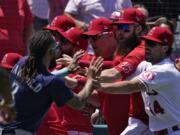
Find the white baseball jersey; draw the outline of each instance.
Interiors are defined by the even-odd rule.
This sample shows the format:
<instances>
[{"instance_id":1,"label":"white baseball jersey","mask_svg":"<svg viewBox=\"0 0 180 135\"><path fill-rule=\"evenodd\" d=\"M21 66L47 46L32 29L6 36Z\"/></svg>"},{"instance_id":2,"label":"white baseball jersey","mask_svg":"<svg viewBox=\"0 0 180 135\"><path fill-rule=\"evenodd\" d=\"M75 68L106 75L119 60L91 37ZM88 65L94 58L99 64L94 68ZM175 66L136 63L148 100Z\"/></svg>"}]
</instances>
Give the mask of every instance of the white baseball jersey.
<instances>
[{"instance_id":1,"label":"white baseball jersey","mask_svg":"<svg viewBox=\"0 0 180 135\"><path fill-rule=\"evenodd\" d=\"M145 85L146 89L145 91L142 91L143 101L144 99L145 109L146 111L149 116L149 126L151 131L157 131L174 126L175 125L180 124L180 77L180 73L176 68L173 61L172 61L168 58L167 58L162 61L154 65L150 66L148 66L144 72L140 74L137 78Z\"/></svg>"}]
</instances>

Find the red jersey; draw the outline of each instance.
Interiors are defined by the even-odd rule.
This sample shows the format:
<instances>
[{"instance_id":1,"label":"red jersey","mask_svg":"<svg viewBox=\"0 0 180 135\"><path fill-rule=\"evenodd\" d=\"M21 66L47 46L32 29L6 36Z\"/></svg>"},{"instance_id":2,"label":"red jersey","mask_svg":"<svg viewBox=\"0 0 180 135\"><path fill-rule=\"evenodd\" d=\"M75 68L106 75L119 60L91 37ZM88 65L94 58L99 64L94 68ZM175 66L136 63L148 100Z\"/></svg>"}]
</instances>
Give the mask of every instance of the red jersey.
<instances>
[{"instance_id":1,"label":"red jersey","mask_svg":"<svg viewBox=\"0 0 180 135\"><path fill-rule=\"evenodd\" d=\"M37 135L68 135L64 128L61 124L63 112L62 112L59 108L57 112L57 106L54 104L52 104L45 116L44 120L43 121L36 134Z\"/></svg>"},{"instance_id":2,"label":"red jersey","mask_svg":"<svg viewBox=\"0 0 180 135\"><path fill-rule=\"evenodd\" d=\"M22 55L25 55L26 50L26 46L23 40L24 29L28 26L32 24L32 15L30 11L29 6L27 2L27 0L5 0L4 2L0 3L0 45L1 50L0 55L0 61L4 55L8 52L14 52L18 53Z\"/></svg>"},{"instance_id":3,"label":"red jersey","mask_svg":"<svg viewBox=\"0 0 180 135\"><path fill-rule=\"evenodd\" d=\"M128 121L129 103L129 95L113 94L101 92L99 90L99 98L101 106L101 110L105 120L108 126L108 131L110 135L116 135L122 132L127 125ZM121 56L117 56L114 61L106 61L106 59L103 63L103 67L101 68L105 69L112 68L114 64L119 64L119 60L121 60L124 58ZM81 60L80 63L81 67L88 67L90 62L90 60ZM116 111L111 111L113 110L110 108L112 108ZM116 109L113 108L116 107ZM81 82L80 80L79 82Z\"/></svg>"},{"instance_id":4,"label":"red jersey","mask_svg":"<svg viewBox=\"0 0 180 135\"><path fill-rule=\"evenodd\" d=\"M107 126L108 124L108 129L109 135L119 135L126 127L128 123L128 119L129 105L129 95L116 94L106 93L99 91L100 102L101 104L102 113L106 122Z\"/></svg>"},{"instance_id":5,"label":"red jersey","mask_svg":"<svg viewBox=\"0 0 180 135\"><path fill-rule=\"evenodd\" d=\"M144 42L140 42L142 43L133 50L124 58L122 62L116 66L115 67L121 74L123 76L123 80L124 79L132 74L133 74L137 67L139 63L143 61L145 57L145 46ZM144 103L142 99L141 93L130 94L130 107L129 116L132 117L139 119L146 124L148 124L148 117L146 113L145 114Z\"/></svg>"}]
</instances>

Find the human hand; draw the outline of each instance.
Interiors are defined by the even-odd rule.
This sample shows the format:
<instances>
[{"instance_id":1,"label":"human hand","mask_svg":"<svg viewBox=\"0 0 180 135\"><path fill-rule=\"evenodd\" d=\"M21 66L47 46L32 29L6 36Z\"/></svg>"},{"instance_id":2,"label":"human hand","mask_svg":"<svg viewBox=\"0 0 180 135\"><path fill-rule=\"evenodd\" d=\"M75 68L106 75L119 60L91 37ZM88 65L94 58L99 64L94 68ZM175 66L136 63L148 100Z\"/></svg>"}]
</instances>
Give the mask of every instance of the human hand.
<instances>
[{"instance_id":1,"label":"human hand","mask_svg":"<svg viewBox=\"0 0 180 135\"><path fill-rule=\"evenodd\" d=\"M76 72L79 68L78 63L79 59L83 56L84 52L84 50L80 50L76 52L73 57L70 63L67 68L68 68L68 71L74 73L72 72Z\"/></svg>"},{"instance_id":2,"label":"human hand","mask_svg":"<svg viewBox=\"0 0 180 135\"><path fill-rule=\"evenodd\" d=\"M63 78L65 79L64 80L67 87L71 88L75 88L78 84L77 80L75 78L71 78L67 76Z\"/></svg>"},{"instance_id":3,"label":"human hand","mask_svg":"<svg viewBox=\"0 0 180 135\"><path fill-rule=\"evenodd\" d=\"M61 65L68 66L71 62L73 58L71 56L64 54L63 53L62 58L57 59L56 62L57 65Z\"/></svg>"},{"instance_id":4,"label":"human hand","mask_svg":"<svg viewBox=\"0 0 180 135\"><path fill-rule=\"evenodd\" d=\"M90 65L87 72L87 78L90 79L94 80L97 79L100 74L102 68L103 62L103 58L102 57L98 57L95 61L95 57L93 57L91 61Z\"/></svg>"},{"instance_id":5,"label":"human hand","mask_svg":"<svg viewBox=\"0 0 180 135\"><path fill-rule=\"evenodd\" d=\"M78 28L82 29L83 31L87 31L88 30L89 24L85 24L87 23L81 21L77 21L76 23Z\"/></svg>"},{"instance_id":6,"label":"human hand","mask_svg":"<svg viewBox=\"0 0 180 135\"><path fill-rule=\"evenodd\" d=\"M12 104L6 104L3 99L0 103L0 123L6 123L11 122L16 118L16 114L13 102Z\"/></svg>"}]
</instances>

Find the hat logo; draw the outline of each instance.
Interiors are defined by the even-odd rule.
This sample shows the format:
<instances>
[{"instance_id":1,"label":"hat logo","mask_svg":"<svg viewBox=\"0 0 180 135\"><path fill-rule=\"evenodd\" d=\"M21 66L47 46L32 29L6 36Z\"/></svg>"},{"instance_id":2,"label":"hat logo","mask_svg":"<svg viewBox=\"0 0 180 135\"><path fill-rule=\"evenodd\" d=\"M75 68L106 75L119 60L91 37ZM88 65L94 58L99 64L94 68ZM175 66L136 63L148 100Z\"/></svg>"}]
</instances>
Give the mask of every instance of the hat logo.
<instances>
[{"instance_id":1,"label":"hat logo","mask_svg":"<svg viewBox=\"0 0 180 135\"><path fill-rule=\"evenodd\" d=\"M119 19L121 14L120 12L122 11L114 11L111 15L112 18Z\"/></svg>"},{"instance_id":2,"label":"hat logo","mask_svg":"<svg viewBox=\"0 0 180 135\"><path fill-rule=\"evenodd\" d=\"M120 13L119 17L120 21L122 19L124 19L124 10L122 10L118 13Z\"/></svg>"},{"instance_id":3,"label":"hat logo","mask_svg":"<svg viewBox=\"0 0 180 135\"><path fill-rule=\"evenodd\" d=\"M153 28L149 31L148 35L153 35L154 32L156 28L155 27Z\"/></svg>"},{"instance_id":4,"label":"hat logo","mask_svg":"<svg viewBox=\"0 0 180 135\"><path fill-rule=\"evenodd\" d=\"M90 21L89 30L93 29L92 28L93 21Z\"/></svg>"},{"instance_id":5,"label":"hat logo","mask_svg":"<svg viewBox=\"0 0 180 135\"><path fill-rule=\"evenodd\" d=\"M7 53L3 58L2 61L2 63L6 63L8 55Z\"/></svg>"},{"instance_id":6,"label":"hat logo","mask_svg":"<svg viewBox=\"0 0 180 135\"><path fill-rule=\"evenodd\" d=\"M55 26L55 22L57 21L58 17L55 17L51 23L51 26Z\"/></svg>"}]
</instances>

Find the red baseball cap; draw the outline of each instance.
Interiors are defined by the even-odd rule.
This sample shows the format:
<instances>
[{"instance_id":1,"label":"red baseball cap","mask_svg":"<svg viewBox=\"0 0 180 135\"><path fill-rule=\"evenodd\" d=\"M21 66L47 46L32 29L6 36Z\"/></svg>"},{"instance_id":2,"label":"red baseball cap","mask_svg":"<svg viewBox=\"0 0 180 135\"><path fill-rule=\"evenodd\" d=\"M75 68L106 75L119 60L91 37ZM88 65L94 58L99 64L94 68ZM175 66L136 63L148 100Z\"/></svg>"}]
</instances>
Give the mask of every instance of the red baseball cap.
<instances>
[{"instance_id":1,"label":"red baseball cap","mask_svg":"<svg viewBox=\"0 0 180 135\"><path fill-rule=\"evenodd\" d=\"M90 23L89 29L88 31L83 33L82 36L93 36L99 34L103 32L111 31L112 29L112 21L106 18L96 18L98 19L93 19Z\"/></svg>"},{"instance_id":2,"label":"red baseball cap","mask_svg":"<svg viewBox=\"0 0 180 135\"><path fill-rule=\"evenodd\" d=\"M142 13L143 12L136 8L127 8L121 11L120 12L121 16L120 14L119 20L114 22L113 24L135 24L133 23L145 24L146 20L146 16Z\"/></svg>"},{"instance_id":3,"label":"red baseball cap","mask_svg":"<svg viewBox=\"0 0 180 135\"><path fill-rule=\"evenodd\" d=\"M21 54L15 53L6 53L2 59L0 64L2 67L12 69L14 66L23 56L19 55Z\"/></svg>"},{"instance_id":4,"label":"red baseball cap","mask_svg":"<svg viewBox=\"0 0 180 135\"><path fill-rule=\"evenodd\" d=\"M72 27L75 27L75 23L72 18L71 18L67 16L56 16L53 20L51 24L49 26L45 27L42 28L45 30L50 30L57 31L59 34L61 31L65 31Z\"/></svg>"},{"instance_id":5,"label":"red baseball cap","mask_svg":"<svg viewBox=\"0 0 180 135\"><path fill-rule=\"evenodd\" d=\"M85 39L83 39L81 35L82 35L83 31L80 29L75 27L71 27L70 29L64 32L60 31L62 32L60 32L62 36L72 43L74 44L81 49L86 50L88 45L88 41Z\"/></svg>"},{"instance_id":6,"label":"red baseball cap","mask_svg":"<svg viewBox=\"0 0 180 135\"><path fill-rule=\"evenodd\" d=\"M56 27L63 30L64 31L65 31L72 27L75 27L75 22L74 21L71 17L65 16L56 16L51 23L50 26Z\"/></svg>"},{"instance_id":7,"label":"red baseball cap","mask_svg":"<svg viewBox=\"0 0 180 135\"><path fill-rule=\"evenodd\" d=\"M170 28L162 27L153 27L148 33L147 35L143 36L140 37L147 40L149 40L154 41L160 43L166 43L170 46L172 46L173 42L173 33L168 29Z\"/></svg>"}]
</instances>

